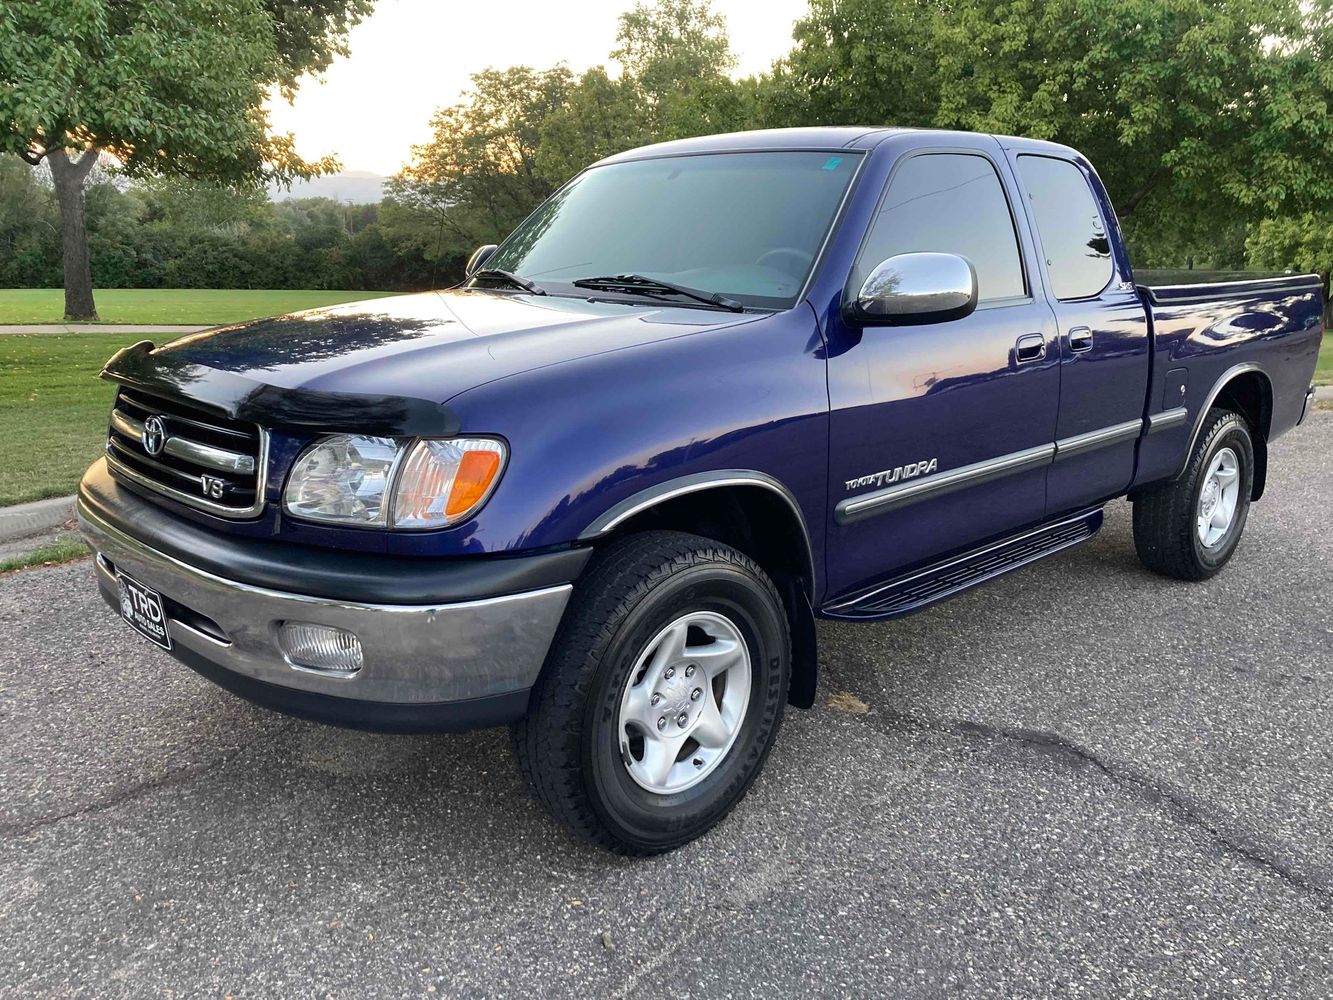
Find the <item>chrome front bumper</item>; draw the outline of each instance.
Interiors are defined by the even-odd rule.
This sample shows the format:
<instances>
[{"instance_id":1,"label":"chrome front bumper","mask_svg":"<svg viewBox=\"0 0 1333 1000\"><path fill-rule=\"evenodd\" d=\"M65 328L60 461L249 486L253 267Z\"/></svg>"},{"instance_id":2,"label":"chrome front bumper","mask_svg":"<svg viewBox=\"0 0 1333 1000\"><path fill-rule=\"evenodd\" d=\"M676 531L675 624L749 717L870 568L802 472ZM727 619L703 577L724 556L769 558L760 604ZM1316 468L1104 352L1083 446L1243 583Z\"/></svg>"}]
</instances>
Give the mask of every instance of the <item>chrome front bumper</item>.
<instances>
[{"instance_id":1,"label":"chrome front bumper","mask_svg":"<svg viewBox=\"0 0 1333 1000\"><path fill-rule=\"evenodd\" d=\"M111 606L120 606L116 572L122 572L165 597L174 655L236 692L295 714L326 718L329 698L361 703L376 720L389 708L474 703L481 709L476 725L506 720L495 716L497 704L504 715L525 704L527 691L536 680L573 588L571 584L470 601L432 605L371 604L326 599L262 588L219 577L146 545L101 517L81 500L78 508L80 529L95 553L98 584ZM277 627L284 621L312 622L348 630L359 638L364 652L364 665L353 675L327 674L292 665L277 643ZM303 701L264 694L270 689L310 695L316 708L302 710ZM365 728L468 728L466 716L438 727L367 724ZM353 711L328 720L360 725ZM257 684L232 684L228 677Z\"/></svg>"}]
</instances>

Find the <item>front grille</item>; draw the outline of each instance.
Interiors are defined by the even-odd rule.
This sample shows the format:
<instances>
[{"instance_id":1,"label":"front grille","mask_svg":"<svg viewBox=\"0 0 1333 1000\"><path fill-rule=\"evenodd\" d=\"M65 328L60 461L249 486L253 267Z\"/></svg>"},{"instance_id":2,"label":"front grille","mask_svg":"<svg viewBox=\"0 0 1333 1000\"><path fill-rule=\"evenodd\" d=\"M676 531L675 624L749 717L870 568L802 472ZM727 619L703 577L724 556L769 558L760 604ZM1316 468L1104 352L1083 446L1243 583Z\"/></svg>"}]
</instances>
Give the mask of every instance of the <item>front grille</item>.
<instances>
[{"instance_id":1,"label":"front grille","mask_svg":"<svg viewBox=\"0 0 1333 1000\"><path fill-rule=\"evenodd\" d=\"M108 462L114 470L135 482L191 506L232 517L253 517L262 510L267 453L267 437L258 426L208 413L181 402L121 388L112 410L107 445Z\"/></svg>"}]
</instances>

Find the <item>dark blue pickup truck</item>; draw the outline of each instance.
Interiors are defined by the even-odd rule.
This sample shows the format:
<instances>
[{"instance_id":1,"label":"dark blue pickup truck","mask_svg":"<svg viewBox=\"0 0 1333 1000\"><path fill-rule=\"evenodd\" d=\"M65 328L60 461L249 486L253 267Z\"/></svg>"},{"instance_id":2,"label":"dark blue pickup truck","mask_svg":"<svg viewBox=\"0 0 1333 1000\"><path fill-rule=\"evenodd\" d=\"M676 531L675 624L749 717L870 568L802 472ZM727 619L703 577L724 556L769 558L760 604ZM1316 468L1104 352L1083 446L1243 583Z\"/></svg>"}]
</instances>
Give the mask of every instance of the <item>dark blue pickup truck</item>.
<instances>
[{"instance_id":1,"label":"dark blue pickup truck","mask_svg":"<svg viewBox=\"0 0 1333 1000\"><path fill-rule=\"evenodd\" d=\"M1316 276L1287 276L1222 285L1138 287L1110 203L1091 165L1071 148L1021 138L882 128L814 128L700 138L633 150L596 163L558 191L499 245L478 249L460 288L267 319L117 353L102 374L118 386L105 453L80 484L79 513L103 595L143 635L233 693L295 715L369 729L416 732L512 723L515 758L538 798L579 834L619 851L648 854L682 844L715 824L749 788L774 741L786 705L811 706L817 685L816 617L873 621L907 614L1094 536L1108 499L1129 496L1137 551L1148 569L1187 581L1210 577L1235 553L1251 503L1264 493L1269 442L1305 419L1322 331L1322 289Z\"/></svg>"}]
</instances>

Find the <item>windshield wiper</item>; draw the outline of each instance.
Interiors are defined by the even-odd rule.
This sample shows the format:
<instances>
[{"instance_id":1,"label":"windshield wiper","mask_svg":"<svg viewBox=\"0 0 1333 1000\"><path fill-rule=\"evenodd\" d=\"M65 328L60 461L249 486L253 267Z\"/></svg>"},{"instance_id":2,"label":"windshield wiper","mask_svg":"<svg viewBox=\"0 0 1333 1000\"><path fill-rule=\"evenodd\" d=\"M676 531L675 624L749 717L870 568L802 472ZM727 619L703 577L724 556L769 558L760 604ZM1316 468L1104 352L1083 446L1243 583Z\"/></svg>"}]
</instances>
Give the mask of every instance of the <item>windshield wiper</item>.
<instances>
[{"instance_id":1,"label":"windshield wiper","mask_svg":"<svg viewBox=\"0 0 1333 1000\"><path fill-rule=\"evenodd\" d=\"M631 273L578 279L571 282L575 287L606 291L623 291L651 296L676 295L735 312L744 311L744 305L739 301L718 293L707 292L638 274Z\"/></svg>"},{"instance_id":2,"label":"windshield wiper","mask_svg":"<svg viewBox=\"0 0 1333 1000\"><path fill-rule=\"evenodd\" d=\"M534 282L508 271L496 268L483 268L468 276L474 280L479 278L503 281L513 286L535 295L547 295L546 291L539 287Z\"/></svg>"}]
</instances>

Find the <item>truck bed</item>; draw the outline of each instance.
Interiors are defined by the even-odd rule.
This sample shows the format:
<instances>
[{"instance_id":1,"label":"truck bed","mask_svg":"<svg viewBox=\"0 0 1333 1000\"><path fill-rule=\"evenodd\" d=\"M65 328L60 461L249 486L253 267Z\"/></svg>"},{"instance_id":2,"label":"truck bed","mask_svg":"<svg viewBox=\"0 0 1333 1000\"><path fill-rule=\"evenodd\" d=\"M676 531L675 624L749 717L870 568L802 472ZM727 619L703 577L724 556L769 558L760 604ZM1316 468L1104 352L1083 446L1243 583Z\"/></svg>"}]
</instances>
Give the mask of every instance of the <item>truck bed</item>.
<instances>
[{"instance_id":1,"label":"truck bed","mask_svg":"<svg viewBox=\"0 0 1333 1000\"><path fill-rule=\"evenodd\" d=\"M1304 274L1178 284L1138 284L1149 317L1152 359L1145 412L1154 430L1142 443L1135 487L1177 475L1201 422L1225 383L1239 374L1247 374L1243 391L1258 392L1266 417L1265 438L1270 441L1293 427L1302 418L1306 395L1313 378L1323 331L1323 282L1318 275ZM1256 489L1262 490L1262 479L1256 477Z\"/></svg>"}]
</instances>

